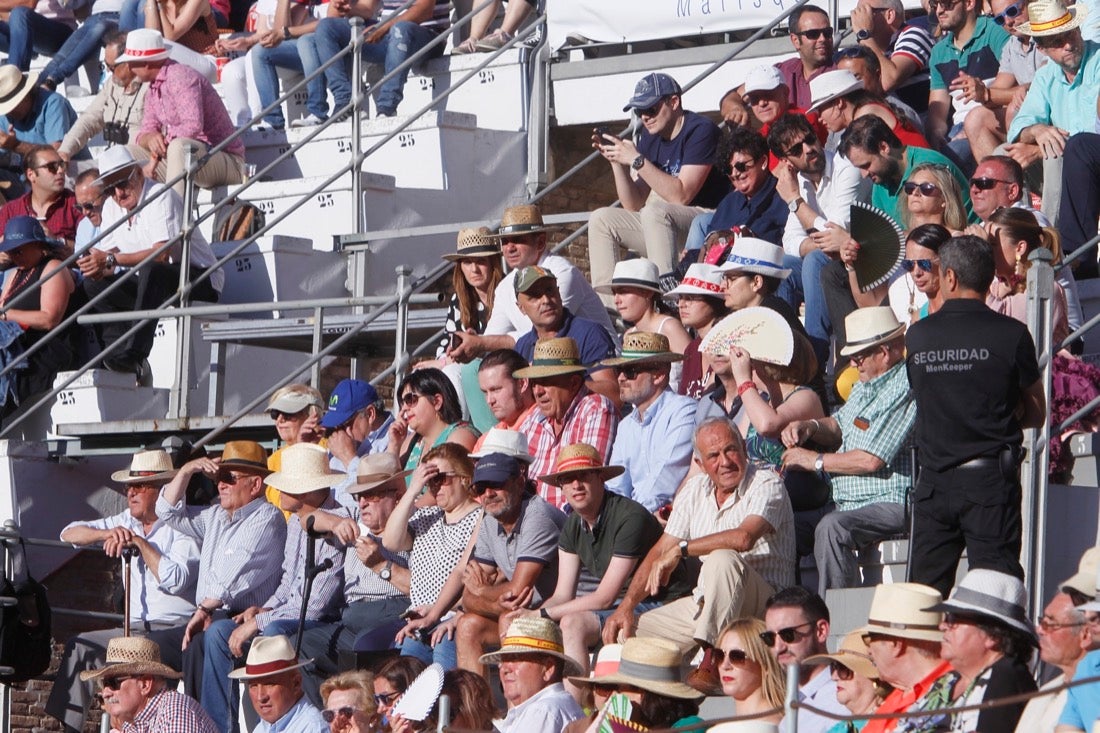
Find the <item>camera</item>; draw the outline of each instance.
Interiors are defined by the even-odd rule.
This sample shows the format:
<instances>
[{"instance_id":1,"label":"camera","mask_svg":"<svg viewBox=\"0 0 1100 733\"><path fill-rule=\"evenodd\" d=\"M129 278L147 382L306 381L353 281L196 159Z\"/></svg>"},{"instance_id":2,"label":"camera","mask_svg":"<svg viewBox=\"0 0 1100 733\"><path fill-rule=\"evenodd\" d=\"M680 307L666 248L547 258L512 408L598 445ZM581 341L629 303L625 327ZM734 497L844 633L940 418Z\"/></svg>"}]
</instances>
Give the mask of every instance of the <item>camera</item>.
<instances>
[{"instance_id":1,"label":"camera","mask_svg":"<svg viewBox=\"0 0 1100 733\"><path fill-rule=\"evenodd\" d=\"M105 122L104 130L102 134L105 141L112 144L124 145L129 143L129 133L128 128L125 124L113 121Z\"/></svg>"}]
</instances>

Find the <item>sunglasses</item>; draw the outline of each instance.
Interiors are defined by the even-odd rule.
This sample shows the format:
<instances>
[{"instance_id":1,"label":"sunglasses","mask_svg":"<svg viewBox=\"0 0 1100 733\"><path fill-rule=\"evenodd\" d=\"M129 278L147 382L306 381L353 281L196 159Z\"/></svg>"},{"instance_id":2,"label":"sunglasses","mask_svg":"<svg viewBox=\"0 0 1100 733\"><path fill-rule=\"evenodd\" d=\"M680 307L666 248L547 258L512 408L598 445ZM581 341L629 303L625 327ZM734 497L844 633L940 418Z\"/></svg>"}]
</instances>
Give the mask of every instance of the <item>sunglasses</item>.
<instances>
[{"instance_id":1,"label":"sunglasses","mask_svg":"<svg viewBox=\"0 0 1100 733\"><path fill-rule=\"evenodd\" d=\"M799 142L790 147L785 153L785 157L799 157L803 154L805 146L812 148L818 143L816 133L809 133Z\"/></svg>"},{"instance_id":2,"label":"sunglasses","mask_svg":"<svg viewBox=\"0 0 1100 733\"><path fill-rule=\"evenodd\" d=\"M935 264L939 260L929 259L903 259L900 266L907 272L913 272L916 267L926 272L931 272Z\"/></svg>"},{"instance_id":3,"label":"sunglasses","mask_svg":"<svg viewBox=\"0 0 1100 733\"><path fill-rule=\"evenodd\" d=\"M752 106L756 106L768 103L773 100L770 95L761 93L752 93L744 96L744 100L747 105Z\"/></svg>"},{"instance_id":4,"label":"sunglasses","mask_svg":"<svg viewBox=\"0 0 1100 733\"><path fill-rule=\"evenodd\" d=\"M858 368L861 367L866 360L881 350L881 346L862 353L849 356L849 361Z\"/></svg>"},{"instance_id":5,"label":"sunglasses","mask_svg":"<svg viewBox=\"0 0 1100 733\"><path fill-rule=\"evenodd\" d=\"M302 414L305 410L292 413L273 409L269 411L272 421L285 420L291 420Z\"/></svg>"},{"instance_id":6,"label":"sunglasses","mask_svg":"<svg viewBox=\"0 0 1100 733\"><path fill-rule=\"evenodd\" d=\"M102 205L98 205L93 203L84 203L82 204L78 203L74 205L78 211L82 211L86 214L93 214L102 210Z\"/></svg>"},{"instance_id":7,"label":"sunglasses","mask_svg":"<svg viewBox=\"0 0 1100 733\"><path fill-rule=\"evenodd\" d=\"M1018 4L1014 4L1007 7L1004 11L993 16L993 20L996 24L1001 26L1005 25L1007 19L1014 18L1020 15L1022 9Z\"/></svg>"},{"instance_id":8,"label":"sunglasses","mask_svg":"<svg viewBox=\"0 0 1100 733\"><path fill-rule=\"evenodd\" d=\"M115 691L119 690L124 682L135 677L132 675L123 675L121 676L111 677L102 680L102 688L105 690L110 690Z\"/></svg>"},{"instance_id":9,"label":"sunglasses","mask_svg":"<svg viewBox=\"0 0 1100 733\"><path fill-rule=\"evenodd\" d=\"M635 380L640 374L648 373L651 369L641 366L623 366L616 369L617 373L629 380Z\"/></svg>"},{"instance_id":10,"label":"sunglasses","mask_svg":"<svg viewBox=\"0 0 1100 733\"><path fill-rule=\"evenodd\" d=\"M937 7L947 10L949 10L963 0L930 0L929 7L932 12L936 11Z\"/></svg>"},{"instance_id":11,"label":"sunglasses","mask_svg":"<svg viewBox=\"0 0 1100 733\"><path fill-rule=\"evenodd\" d=\"M663 98L652 106L644 109L637 110L637 114L640 116L649 117L654 117L659 113L664 102Z\"/></svg>"},{"instance_id":12,"label":"sunglasses","mask_svg":"<svg viewBox=\"0 0 1100 733\"><path fill-rule=\"evenodd\" d=\"M64 161L53 161L33 167L37 170L42 169L48 170L47 171L52 174L57 174L63 172L66 168Z\"/></svg>"},{"instance_id":13,"label":"sunglasses","mask_svg":"<svg viewBox=\"0 0 1100 733\"><path fill-rule=\"evenodd\" d=\"M785 643L790 644L810 635L810 632L801 632L797 630L804 627L811 627L815 624L812 622L807 622L796 626L784 628L777 631L766 631L759 634L760 638L767 647L774 647L777 637Z\"/></svg>"},{"instance_id":14,"label":"sunglasses","mask_svg":"<svg viewBox=\"0 0 1100 733\"><path fill-rule=\"evenodd\" d=\"M913 195L919 191L922 196L927 197L940 196L940 188L935 184L927 182L919 184L911 181L908 181L903 184L903 191L908 195Z\"/></svg>"},{"instance_id":15,"label":"sunglasses","mask_svg":"<svg viewBox=\"0 0 1100 733\"><path fill-rule=\"evenodd\" d=\"M413 392L408 392L400 398L401 404L405 407L410 408L416 405L423 395Z\"/></svg>"},{"instance_id":16,"label":"sunglasses","mask_svg":"<svg viewBox=\"0 0 1100 733\"><path fill-rule=\"evenodd\" d=\"M829 666L831 674L841 681L851 680L854 675L853 670L838 661L831 661Z\"/></svg>"},{"instance_id":17,"label":"sunglasses","mask_svg":"<svg viewBox=\"0 0 1100 733\"><path fill-rule=\"evenodd\" d=\"M358 709L350 706L343 706L336 709L325 709L321 711L321 716L326 723L332 723L338 715L339 716L349 720Z\"/></svg>"},{"instance_id":18,"label":"sunglasses","mask_svg":"<svg viewBox=\"0 0 1100 733\"><path fill-rule=\"evenodd\" d=\"M729 664L744 664L748 659L748 655L746 651L741 649L734 649L724 650L716 647L712 649L712 656L715 665L722 665L728 658Z\"/></svg>"},{"instance_id":19,"label":"sunglasses","mask_svg":"<svg viewBox=\"0 0 1100 733\"><path fill-rule=\"evenodd\" d=\"M379 693L374 695L375 702L379 705L389 705L401 694L398 692L393 692L389 693Z\"/></svg>"},{"instance_id":20,"label":"sunglasses","mask_svg":"<svg viewBox=\"0 0 1100 733\"><path fill-rule=\"evenodd\" d=\"M490 490L501 491L505 489L504 483L481 482L472 486L471 491L475 497L480 497Z\"/></svg>"},{"instance_id":21,"label":"sunglasses","mask_svg":"<svg viewBox=\"0 0 1100 733\"><path fill-rule=\"evenodd\" d=\"M735 171L739 173L744 173L755 165L755 161L743 161L730 164L730 176Z\"/></svg>"},{"instance_id":22,"label":"sunglasses","mask_svg":"<svg viewBox=\"0 0 1100 733\"><path fill-rule=\"evenodd\" d=\"M113 183L104 183L104 193L109 195L119 191L125 192L129 188L134 177L134 173L132 173L123 179Z\"/></svg>"},{"instance_id":23,"label":"sunglasses","mask_svg":"<svg viewBox=\"0 0 1100 733\"><path fill-rule=\"evenodd\" d=\"M832 39L834 34L832 27L824 27L795 32L795 35L802 36L812 41L816 41L823 36L827 39Z\"/></svg>"},{"instance_id":24,"label":"sunglasses","mask_svg":"<svg viewBox=\"0 0 1100 733\"><path fill-rule=\"evenodd\" d=\"M975 625L979 624L979 620L975 617L953 612L945 612L943 618L943 625L950 627L956 627L962 625Z\"/></svg>"},{"instance_id":25,"label":"sunglasses","mask_svg":"<svg viewBox=\"0 0 1100 733\"><path fill-rule=\"evenodd\" d=\"M969 181L971 188L984 191L990 190L994 188L999 184L1008 184L1012 182L998 179L994 179L986 177L980 178L973 178Z\"/></svg>"},{"instance_id":26,"label":"sunglasses","mask_svg":"<svg viewBox=\"0 0 1100 733\"><path fill-rule=\"evenodd\" d=\"M1044 37L1033 37L1039 48L1050 49L1060 48L1064 46L1073 39L1073 32L1067 32L1056 35Z\"/></svg>"},{"instance_id":27,"label":"sunglasses","mask_svg":"<svg viewBox=\"0 0 1100 733\"><path fill-rule=\"evenodd\" d=\"M464 478L464 476L454 472L441 472L434 475L425 482L430 489L439 489L442 485L451 481L455 478Z\"/></svg>"},{"instance_id":28,"label":"sunglasses","mask_svg":"<svg viewBox=\"0 0 1100 733\"><path fill-rule=\"evenodd\" d=\"M234 485L250 475L248 474L235 473L231 471L219 471L216 475L216 479L217 483L223 483L229 485Z\"/></svg>"}]
</instances>

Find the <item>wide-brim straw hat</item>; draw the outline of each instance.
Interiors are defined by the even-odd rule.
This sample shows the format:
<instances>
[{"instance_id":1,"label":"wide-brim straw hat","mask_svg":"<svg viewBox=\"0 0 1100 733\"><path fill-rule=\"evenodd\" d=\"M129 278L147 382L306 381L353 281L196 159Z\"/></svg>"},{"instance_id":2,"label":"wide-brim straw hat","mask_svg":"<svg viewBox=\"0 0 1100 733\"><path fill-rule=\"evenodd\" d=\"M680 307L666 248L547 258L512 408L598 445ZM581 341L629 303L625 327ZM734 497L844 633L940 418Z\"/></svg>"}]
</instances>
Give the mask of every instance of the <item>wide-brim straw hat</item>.
<instances>
[{"instance_id":1,"label":"wide-brim straw hat","mask_svg":"<svg viewBox=\"0 0 1100 733\"><path fill-rule=\"evenodd\" d=\"M783 366L791 365L794 355L794 336L790 325L783 316L773 309L761 306L754 306L735 311L715 324L699 344L699 351L718 356L728 357L734 347L747 351L753 360Z\"/></svg>"},{"instance_id":2,"label":"wide-brim straw hat","mask_svg":"<svg viewBox=\"0 0 1100 733\"><path fill-rule=\"evenodd\" d=\"M816 76L810 81L811 105L807 111L813 111L825 104L852 92L864 89L864 83L849 70L842 69L825 72Z\"/></svg>"},{"instance_id":3,"label":"wide-brim straw hat","mask_svg":"<svg viewBox=\"0 0 1100 733\"><path fill-rule=\"evenodd\" d=\"M280 453L280 469L266 477L266 484L286 494L300 495L334 486L342 481L346 475L331 470L327 450L315 444L309 443L299 443L287 447Z\"/></svg>"},{"instance_id":4,"label":"wide-brim straw hat","mask_svg":"<svg viewBox=\"0 0 1100 733\"><path fill-rule=\"evenodd\" d=\"M493 238L500 238L511 235L525 235L549 231L553 228L544 224L542 214L538 206L531 204L526 204L507 208L502 217L500 226L495 233L490 235Z\"/></svg>"},{"instance_id":5,"label":"wide-brim straw hat","mask_svg":"<svg viewBox=\"0 0 1100 733\"><path fill-rule=\"evenodd\" d=\"M810 665L821 664L835 661L845 666L857 674L869 679L879 679L880 675L871 657L869 648L864 642L861 633L851 632L844 637L835 653L814 655L805 659L804 664Z\"/></svg>"},{"instance_id":6,"label":"wide-brim straw hat","mask_svg":"<svg viewBox=\"0 0 1100 733\"><path fill-rule=\"evenodd\" d=\"M311 663L312 659L299 660L293 645L285 635L261 636L253 640L246 659L245 667L231 671L228 675L231 679L251 680L273 676L291 670L303 667Z\"/></svg>"},{"instance_id":7,"label":"wide-brim straw hat","mask_svg":"<svg viewBox=\"0 0 1100 733\"><path fill-rule=\"evenodd\" d=\"M613 288L622 287L636 288L653 292L658 294L662 293L658 266L653 262L644 258L634 258L620 261L615 266L611 281L595 285L594 289L598 292L605 293L611 293Z\"/></svg>"},{"instance_id":8,"label":"wide-brim straw hat","mask_svg":"<svg viewBox=\"0 0 1100 733\"><path fill-rule=\"evenodd\" d=\"M264 477L268 476L271 472L267 465L267 452L260 444L253 441L232 441L226 443L218 467L225 469L231 469Z\"/></svg>"},{"instance_id":9,"label":"wide-brim straw hat","mask_svg":"<svg viewBox=\"0 0 1100 733\"><path fill-rule=\"evenodd\" d=\"M942 601L942 595L935 589L921 584L904 582L879 585L875 588L867 624L852 633L867 634L878 634L898 638L942 642L943 634L940 628L942 613L928 609Z\"/></svg>"},{"instance_id":10,"label":"wide-brim straw hat","mask_svg":"<svg viewBox=\"0 0 1100 733\"><path fill-rule=\"evenodd\" d=\"M671 642L658 638L631 637L626 640L622 648L618 670L612 674L592 677L570 677L569 681L577 686L606 685L628 685L660 695L680 699L699 700L705 696L684 682L685 671L682 652Z\"/></svg>"},{"instance_id":11,"label":"wide-brim straw hat","mask_svg":"<svg viewBox=\"0 0 1100 733\"><path fill-rule=\"evenodd\" d=\"M361 457L357 469L356 481L347 488L348 493L353 494L365 493L382 487L393 479L404 478L412 474L415 470L404 470L401 465L399 459L392 454L387 452L370 454Z\"/></svg>"},{"instance_id":12,"label":"wide-brim straw hat","mask_svg":"<svg viewBox=\"0 0 1100 733\"><path fill-rule=\"evenodd\" d=\"M456 253L442 255L443 259L453 262L472 257L501 257L501 250L499 242L494 238L492 230L487 227L483 226L476 228L464 228L458 231Z\"/></svg>"},{"instance_id":13,"label":"wide-brim straw hat","mask_svg":"<svg viewBox=\"0 0 1100 733\"><path fill-rule=\"evenodd\" d=\"M753 237L738 237L731 248L725 260L719 267L720 272L741 272L786 279L792 271L782 266L784 254L783 248L764 240Z\"/></svg>"},{"instance_id":14,"label":"wide-brim straw hat","mask_svg":"<svg viewBox=\"0 0 1100 733\"><path fill-rule=\"evenodd\" d=\"M516 655L527 655L535 653L544 654L565 661L565 675L579 675L582 671L581 665L573 659L565 654L562 635L560 627L552 619L521 617L512 622L502 640L500 650L482 655L478 661L482 664L498 664L505 658Z\"/></svg>"},{"instance_id":15,"label":"wide-brim straw hat","mask_svg":"<svg viewBox=\"0 0 1100 733\"><path fill-rule=\"evenodd\" d=\"M623 346L619 356L603 360L599 362L601 366L615 367L627 364L658 363L669 363L683 361L684 355L671 351L669 341L664 335L650 332L633 332L626 335L623 340Z\"/></svg>"},{"instance_id":16,"label":"wide-brim straw hat","mask_svg":"<svg viewBox=\"0 0 1100 733\"><path fill-rule=\"evenodd\" d=\"M140 451L132 456L129 470L114 471L111 475L111 480L125 484L150 483L165 483L173 478L177 472L173 466L171 457L165 450L152 450Z\"/></svg>"},{"instance_id":17,"label":"wide-brim straw hat","mask_svg":"<svg viewBox=\"0 0 1100 733\"><path fill-rule=\"evenodd\" d=\"M560 451L552 472L538 478L549 485L558 486L575 474L595 471L599 473L601 480L605 481L620 475L626 470L623 466L613 465L605 465L602 456L593 446L581 443L564 446Z\"/></svg>"},{"instance_id":18,"label":"wide-brim straw hat","mask_svg":"<svg viewBox=\"0 0 1100 733\"><path fill-rule=\"evenodd\" d=\"M81 671L79 676L82 681L128 675L149 675L173 679L180 679L182 675L161 661L160 648L154 641L143 637L116 637L109 640L106 652L105 665L97 669Z\"/></svg>"},{"instance_id":19,"label":"wide-brim straw hat","mask_svg":"<svg viewBox=\"0 0 1100 733\"><path fill-rule=\"evenodd\" d=\"M1097 580L1100 573L1100 546L1090 548L1084 552L1079 562L1078 569L1075 574L1061 583L1060 587L1061 591L1073 590L1086 596L1096 596L1100 590Z\"/></svg>"},{"instance_id":20,"label":"wide-brim straw hat","mask_svg":"<svg viewBox=\"0 0 1100 733\"><path fill-rule=\"evenodd\" d=\"M1017 24L1016 29L1019 33L1034 37L1050 36L1055 35L1079 28L1088 12L1088 7L1080 2L1068 7L1057 0L1035 0L1028 5L1029 21Z\"/></svg>"},{"instance_id":21,"label":"wide-brim straw hat","mask_svg":"<svg viewBox=\"0 0 1100 733\"><path fill-rule=\"evenodd\" d=\"M127 34L124 53L117 58L116 63L139 62L151 62L169 59L169 52L162 34L155 29L134 29Z\"/></svg>"},{"instance_id":22,"label":"wide-brim straw hat","mask_svg":"<svg viewBox=\"0 0 1100 733\"><path fill-rule=\"evenodd\" d=\"M496 453L507 455L526 463L531 463L534 457L530 455L527 437L523 432L494 427L489 430L477 451L469 454L470 458L475 459Z\"/></svg>"},{"instance_id":23,"label":"wide-brim straw hat","mask_svg":"<svg viewBox=\"0 0 1100 733\"><path fill-rule=\"evenodd\" d=\"M33 91L35 85L28 74L23 73L17 66L10 64L0 65L0 114L6 115Z\"/></svg>"},{"instance_id":24,"label":"wide-brim straw hat","mask_svg":"<svg viewBox=\"0 0 1100 733\"><path fill-rule=\"evenodd\" d=\"M577 344L574 339L567 337L561 337L537 340L533 350L533 357L530 366L513 372L513 378L539 378L586 372L589 368L581 363Z\"/></svg>"},{"instance_id":25,"label":"wide-brim straw hat","mask_svg":"<svg viewBox=\"0 0 1100 733\"><path fill-rule=\"evenodd\" d=\"M1033 642L1037 641L1034 629L1027 616L1027 593L1022 581L1014 576L991 569L975 569L969 571L954 589L948 599L928 607L929 611L951 612L988 619L1022 632L1028 636Z\"/></svg>"},{"instance_id":26,"label":"wide-brim straw hat","mask_svg":"<svg viewBox=\"0 0 1100 733\"><path fill-rule=\"evenodd\" d=\"M845 327L847 340L845 345L840 351L841 356L851 356L887 342L903 334L906 327L898 321L892 309L886 305L870 307L858 308L845 317Z\"/></svg>"},{"instance_id":27,"label":"wide-brim straw hat","mask_svg":"<svg viewBox=\"0 0 1100 733\"><path fill-rule=\"evenodd\" d=\"M678 285L667 293L665 297L670 299L686 295L695 295L711 297L724 300L725 290L722 275L717 266L705 263L695 263L690 265L684 277Z\"/></svg>"}]
</instances>

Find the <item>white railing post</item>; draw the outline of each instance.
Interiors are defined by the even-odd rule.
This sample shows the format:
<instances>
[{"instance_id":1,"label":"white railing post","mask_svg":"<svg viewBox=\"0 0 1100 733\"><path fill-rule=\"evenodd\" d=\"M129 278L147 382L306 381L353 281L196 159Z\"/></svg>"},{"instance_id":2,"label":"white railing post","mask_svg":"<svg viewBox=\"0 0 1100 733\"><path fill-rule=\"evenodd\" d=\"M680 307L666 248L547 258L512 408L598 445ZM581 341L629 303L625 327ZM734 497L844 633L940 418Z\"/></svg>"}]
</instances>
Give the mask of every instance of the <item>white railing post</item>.
<instances>
[{"instance_id":1,"label":"white railing post","mask_svg":"<svg viewBox=\"0 0 1100 733\"><path fill-rule=\"evenodd\" d=\"M180 307L186 307L191 302L187 287L190 282L190 260L191 238L194 228L195 184L195 173L194 166L198 151L197 147L192 144L187 144L184 149L184 169L186 173L184 181L184 218L179 260L180 273L179 277ZM176 318L176 357L174 361L174 379L169 401L169 417L174 418L187 417L189 413L188 396L188 377L190 369L190 348L191 332L193 323L191 315L183 315Z\"/></svg>"},{"instance_id":2,"label":"white railing post","mask_svg":"<svg viewBox=\"0 0 1100 733\"><path fill-rule=\"evenodd\" d=\"M352 65L352 106L351 110L352 148L352 160L359 161L361 152L362 138L362 125L360 113L364 102L362 84L362 57L361 52L364 25L362 17L351 17ZM362 189L362 165L360 161L350 172L352 177L351 186L353 207L353 230L357 235L364 232Z\"/></svg>"},{"instance_id":3,"label":"white railing post","mask_svg":"<svg viewBox=\"0 0 1100 733\"><path fill-rule=\"evenodd\" d=\"M800 681L800 665L796 661L786 666L786 693L784 703L784 726L787 733L798 733L798 720L797 709L793 706L798 700Z\"/></svg>"}]
</instances>

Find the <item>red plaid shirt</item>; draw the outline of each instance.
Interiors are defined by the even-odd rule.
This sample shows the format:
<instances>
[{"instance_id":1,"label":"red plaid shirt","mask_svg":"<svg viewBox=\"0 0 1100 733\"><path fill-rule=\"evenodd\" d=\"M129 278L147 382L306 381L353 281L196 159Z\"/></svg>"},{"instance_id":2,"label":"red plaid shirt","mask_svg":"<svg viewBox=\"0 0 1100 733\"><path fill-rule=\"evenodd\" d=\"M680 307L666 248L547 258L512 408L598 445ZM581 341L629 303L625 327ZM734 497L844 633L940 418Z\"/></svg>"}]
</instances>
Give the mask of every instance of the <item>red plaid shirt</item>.
<instances>
[{"instance_id":1,"label":"red plaid shirt","mask_svg":"<svg viewBox=\"0 0 1100 733\"><path fill-rule=\"evenodd\" d=\"M561 489L541 481L538 477L552 472L561 447L577 443L586 443L596 448L606 464L610 457L619 419L617 410L609 399L583 387L566 411L560 435L556 433L555 428L540 410L535 409L518 429L527 436L529 450L533 457L528 475L536 482L538 493L549 503L560 509L566 504Z\"/></svg>"},{"instance_id":2,"label":"red plaid shirt","mask_svg":"<svg viewBox=\"0 0 1100 733\"><path fill-rule=\"evenodd\" d=\"M133 722L124 722L122 727L123 733L218 733L218 729L199 703L190 697L172 690L166 689L155 695L135 717Z\"/></svg>"}]
</instances>

